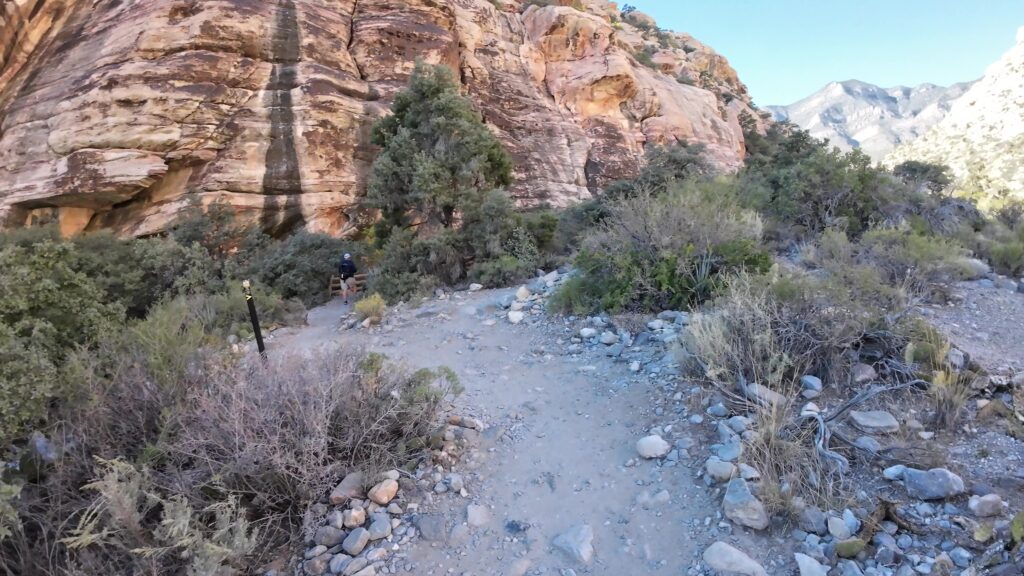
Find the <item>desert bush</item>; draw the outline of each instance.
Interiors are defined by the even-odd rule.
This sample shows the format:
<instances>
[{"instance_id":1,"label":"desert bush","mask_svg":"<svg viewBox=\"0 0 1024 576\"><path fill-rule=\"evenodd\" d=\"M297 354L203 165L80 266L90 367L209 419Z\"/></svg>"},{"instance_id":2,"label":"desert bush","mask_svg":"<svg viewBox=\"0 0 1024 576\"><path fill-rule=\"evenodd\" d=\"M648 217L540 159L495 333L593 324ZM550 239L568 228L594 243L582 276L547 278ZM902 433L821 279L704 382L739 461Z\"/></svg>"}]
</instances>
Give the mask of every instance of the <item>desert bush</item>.
<instances>
[{"instance_id":1,"label":"desert bush","mask_svg":"<svg viewBox=\"0 0 1024 576\"><path fill-rule=\"evenodd\" d=\"M709 379L723 387L733 387L742 380L761 384L778 391L786 390L804 374L815 374L827 382L844 382L848 361L843 354L870 346L888 354L901 354L905 342L897 326L908 301L902 291L888 286L872 268L838 264L822 276L773 273L765 276L737 275L710 309L694 316L690 329L690 349L703 360Z\"/></svg>"},{"instance_id":2,"label":"desert bush","mask_svg":"<svg viewBox=\"0 0 1024 576\"><path fill-rule=\"evenodd\" d=\"M858 261L878 267L891 285L903 285L908 283L921 291L927 290L930 285L962 279L970 274L964 263L968 253L957 243L949 239L893 229L876 229L865 233L860 242Z\"/></svg>"},{"instance_id":3,"label":"desert bush","mask_svg":"<svg viewBox=\"0 0 1024 576\"><path fill-rule=\"evenodd\" d=\"M958 422L967 402L972 394L971 386L975 376L969 372L961 372L950 366L948 359L951 346L947 339L929 326L920 323L915 326L910 334L912 338L904 350L904 360L907 365L920 367L921 376L929 381L928 391L933 403L935 423L947 429L953 429Z\"/></svg>"},{"instance_id":4,"label":"desert bush","mask_svg":"<svg viewBox=\"0 0 1024 576\"><path fill-rule=\"evenodd\" d=\"M83 572L222 574L225 570L250 571L279 547L301 539L304 513L346 473L360 469L371 475L383 469L402 466L421 453L443 399L461 390L456 377L446 369L409 372L379 356L335 350L299 357L272 357L268 364L225 358L203 343L200 317L163 303L128 333L111 335L92 354L76 354L69 366L82 386L60 409L61 427L47 430L62 448L59 460L35 476L26 476L20 498L0 496L0 517L13 534L0 544L0 564L14 573L60 573L73 568ZM6 504L17 511L15 518L7 518Z\"/></svg>"},{"instance_id":5,"label":"desert bush","mask_svg":"<svg viewBox=\"0 0 1024 576\"><path fill-rule=\"evenodd\" d=\"M58 372L46 351L31 340L18 336L8 325L0 324L0 443L4 445L16 438L24 436L31 426L45 420L49 403L60 394L62 387L58 379Z\"/></svg>"},{"instance_id":6,"label":"desert bush","mask_svg":"<svg viewBox=\"0 0 1024 576\"><path fill-rule=\"evenodd\" d=\"M1004 274L1016 277L1024 275L1024 240L1013 240L1006 242L998 242L992 245L988 249L988 258L995 270Z\"/></svg>"},{"instance_id":7,"label":"desert bush","mask_svg":"<svg viewBox=\"0 0 1024 576\"><path fill-rule=\"evenodd\" d=\"M714 172L705 155L705 147L701 144L688 144L684 142L668 146L651 146L645 152L645 162L638 175L633 179L614 182L606 187L601 198L605 200L614 200L642 193L654 195L660 195L671 188L684 182L702 177L710 177Z\"/></svg>"},{"instance_id":8,"label":"desert bush","mask_svg":"<svg viewBox=\"0 0 1024 576\"><path fill-rule=\"evenodd\" d=\"M831 473L827 464L815 449L815 427L793 427L792 414L798 410L796 400L769 410L760 410L754 416L754 422L750 429L752 433L744 442L744 458L747 464L758 470L761 477L759 497L769 515L782 514L797 517L801 507L809 502L824 509L836 508L848 493L849 486L842 477Z\"/></svg>"},{"instance_id":9,"label":"desert bush","mask_svg":"<svg viewBox=\"0 0 1024 576\"><path fill-rule=\"evenodd\" d=\"M10 327L13 332L23 338L32 338L53 358L78 345L86 345L107 329L124 314L117 305L105 304L101 288L83 273L71 269L72 249L69 245L45 241L28 248L13 245L0 249L0 267L5 271L0 277L0 298L4 299L0 311L0 322Z\"/></svg>"},{"instance_id":10,"label":"desert bush","mask_svg":"<svg viewBox=\"0 0 1024 576\"><path fill-rule=\"evenodd\" d=\"M638 50L633 53L634 58L639 64L655 70L657 67L652 57L654 51L653 47L647 46L643 49Z\"/></svg>"},{"instance_id":11,"label":"desert bush","mask_svg":"<svg viewBox=\"0 0 1024 576\"><path fill-rule=\"evenodd\" d=\"M328 300L327 284L331 276L337 274L338 264L343 254L350 252L361 266L366 266L365 253L358 244L321 234L299 231L278 241L258 232L252 232L245 239L236 256L236 269L231 271L231 275L249 277L270 287L284 299L297 299L308 307L321 304Z\"/></svg>"},{"instance_id":12,"label":"desert bush","mask_svg":"<svg viewBox=\"0 0 1024 576\"><path fill-rule=\"evenodd\" d=\"M552 305L577 312L601 309L615 312L624 309L641 310L677 309L698 303L712 296L721 286L727 272L748 268L764 272L770 264L770 257L758 247L761 227L757 215L740 207L723 184L716 182L686 182L658 195L642 192L607 204L607 216L586 235L576 265L581 274L567 283L564 295L556 298Z\"/></svg>"},{"instance_id":13,"label":"desert bush","mask_svg":"<svg viewBox=\"0 0 1024 576\"><path fill-rule=\"evenodd\" d=\"M129 551L131 560L128 564L140 572L161 573L177 563L186 565L188 574L198 576L214 576L224 573L225 567L242 568L241 560L251 552L257 543L256 532L249 523L235 498L227 497L223 502L212 504L201 510L195 510L190 502L180 494L165 496L153 481L148 471L121 460L107 461L100 459L96 479L82 488L97 494L70 534L60 541L70 550L108 548L123 548ZM156 514L160 514L156 526L147 525ZM179 562L167 562L178 558Z\"/></svg>"},{"instance_id":14,"label":"desert bush","mask_svg":"<svg viewBox=\"0 0 1024 576\"><path fill-rule=\"evenodd\" d=\"M893 174L897 177L919 190L934 193L940 193L946 191L952 184L949 166L912 160L896 165L893 169Z\"/></svg>"},{"instance_id":15,"label":"desert bush","mask_svg":"<svg viewBox=\"0 0 1024 576\"><path fill-rule=\"evenodd\" d=\"M859 151L844 153L790 125L771 126L765 136L757 134L751 122L744 130L752 136L746 165L738 177L738 185L743 191L741 197L767 219L769 238L784 245L801 240L812 239L827 228L842 228L854 240L872 227L898 224L914 211L915 193L912 188L883 169L873 166L869 157Z\"/></svg>"},{"instance_id":16,"label":"desert bush","mask_svg":"<svg viewBox=\"0 0 1024 576\"><path fill-rule=\"evenodd\" d=\"M753 277L744 275L736 278L711 311L697 314L692 317L688 332L692 351L702 360L705 377L729 390L734 390L740 382L757 383L780 392L789 389L802 370L807 369L814 355L798 349L785 332L784 309L769 287Z\"/></svg>"},{"instance_id":17,"label":"desert bush","mask_svg":"<svg viewBox=\"0 0 1024 576\"><path fill-rule=\"evenodd\" d=\"M20 522L14 505L15 501L19 498L21 490L21 486L16 484L9 484L0 480L0 543L12 535L15 530L20 531Z\"/></svg>"},{"instance_id":18,"label":"desert bush","mask_svg":"<svg viewBox=\"0 0 1024 576\"><path fill-rule=\"evenodd\" d=\"M380 294L374 293L355 303L355 310L358 315L365 319L369 319L373 323L380 323L383 319L386 308L386 304L383 298Z\"/></svg>"},{"instance_id":19,"label":"desert bush","mask_svg":"<svg viewBox=\"0 0 1024 576\"><path fill-rule=\"evenodd\" d=\"M531 276L535 268L510 255L505 255L493 260L489 260L475 265L470 269L469 275L470 279L486 287L504 287Z\"/></svg>"}]
</instances>

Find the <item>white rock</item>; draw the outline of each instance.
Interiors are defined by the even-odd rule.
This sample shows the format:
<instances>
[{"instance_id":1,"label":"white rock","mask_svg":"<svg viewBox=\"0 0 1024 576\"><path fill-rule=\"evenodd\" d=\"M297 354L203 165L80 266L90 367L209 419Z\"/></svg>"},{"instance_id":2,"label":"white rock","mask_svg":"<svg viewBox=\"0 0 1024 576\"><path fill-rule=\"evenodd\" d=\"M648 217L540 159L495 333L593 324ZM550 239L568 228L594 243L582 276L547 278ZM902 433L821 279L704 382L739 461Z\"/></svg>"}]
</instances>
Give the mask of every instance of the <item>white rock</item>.
<instances>
[{"instance_id":1,"label":"white rock","mask_svg":"<svg viewBox=\"0 0 1024 576\"><path fill-rule=\"evenodd\" d=\"M769 406L779 406L785 404L786 397L762 385L755 383L747 384L747 394L749 399L758 401Z\"/></svg>"},{"instance_id":2,"label":"white rock","mask_svg":"<svg viewBox=\"0 0 1024 576\"><path fill-rule=\"evenodd\" d=\"M828 568L822 565L816 560L802 553L795 553L794 556L800 572L800 576L827 576Z\"/></svg>"},{"instance_id":3,"label":"white rock","mask_svg":"<svg viewBox=\"0 0 1024 576\"><path fill-rule=\"evenodd\" d=\"M610 345L618 343L620 339L618 335L610 331L606 331L601 334L600 340L601 344Z\"/></svg>"},{"instance_id":4,"label":"white rock","mask_svg":"<svg viewBox=\"0 0 1024 576\"><path fill-rule=\"evenodd\" d=\"M849 415L854 426L866 433L879 434L891 434L899 431L900 427L899 423L891 413L882 410L870 411L860 411L852 410Z\"/></svg>"},{"instance_id":5,"label":"white rock","mask_svg":"<svg viewBox=\"0 0 1024 576\"><path fill-rule=\"evenodd\" d=\"M597 335L597 329L586 327L579 330L579 336L584 339L588 339L592 338Z\"/></svg>"},{"instance_id":6,"label":"white rock","mask_svg":"<svg viewBox=\"0 0 1024 576\"><path fill-rule=\"evenodd\" d=\"M737 468L732 462L724 462L716 456L710 456L705 464L705 468L706 472L710 478L717 482L727 482L737 475Z\"/></svg>"},{"instance_id":7,"label":"white rock","mask_svg":"<svg viewBox=\"0 0 1024 576\"><path fill-rule=\"evenodd\" d=\"M594 534L592 528L586 524L582 524L571 528L565 532L555 537L551 544L556 548L562 551L571 558L583 564L589 564L592 560L594 552L593 543Z\"/></svg>"},{"instance_id":8,"label":"white rock","mask_svg":"<svg viewBox=\"0 0 1024 576\"><path fill-rule=\"evenodd\" d=\"M747 576L769 576L762 566L743 552L723 542L719 541L714 543L705 550L702 556L704 562L713 569L722 573L732 573Z\"/></svg>"},{"instance_id":9,"label":"white rock","mask_svg":"<svg viewBox=\"0 0 1024 576\"><path fill-rule=\"evenodd\" d=\"M989 517L1001 515L1003 513L1004 505L1001 497L997 494L992 493L984 496L971 496L968 503L968 506L972 513L979 517Z\"/></svg>"},{"instance_id":10,"label":"white rock","mask_svg":"<svg viewBox=\"0 0 1024 576\"><path fill-rule=\"evenodd\" d=\"M841 518L833 516L829 516L827 520L828 532L838 540L845 540L851 537L851 532L845 520Z\"/></svg>"},{"instance_id":11,"label":"white rock","mask_svg":"<svg viewBox=\"0 0 1024 576\"><path fill-rule=\"evenodd\" d=\"M507 315L508 321L513 324L518 324L522 322L524 318L524 313L521 311L509 311Z\"/></svg>"},{"instance_id":12,"label":"white rock","mask_svg":"<svg viewBox=\"0 0 1024 576\"><path fill-rule=\"evenodd\" d=\"M473 283L469 285L469 291L472 292L476 292L482 290L483 286L477 283Z\"/></svg>"},{"instance_id":13,"label":"white rock","mask_svg":"<svg viewBox=\"0 0 1024 576\"><path fill-rule=\"evenodd\" d=\"M525 286L520 286L517 290L515 294L517 300L521 301L525 301L529 299L532 295L530 289Z\"/></svg>"},{"instance_id":14,"label":"white rock","mask_svg":"<svg viewBox=\"0 0 1024 576\"><path fill-rule=\"evenodd\" d=\"M637 441L636 448L640 456L646 459L661 458L668 454L672 446L658 435L649 435Z\"/></svg>"}]
</instances>

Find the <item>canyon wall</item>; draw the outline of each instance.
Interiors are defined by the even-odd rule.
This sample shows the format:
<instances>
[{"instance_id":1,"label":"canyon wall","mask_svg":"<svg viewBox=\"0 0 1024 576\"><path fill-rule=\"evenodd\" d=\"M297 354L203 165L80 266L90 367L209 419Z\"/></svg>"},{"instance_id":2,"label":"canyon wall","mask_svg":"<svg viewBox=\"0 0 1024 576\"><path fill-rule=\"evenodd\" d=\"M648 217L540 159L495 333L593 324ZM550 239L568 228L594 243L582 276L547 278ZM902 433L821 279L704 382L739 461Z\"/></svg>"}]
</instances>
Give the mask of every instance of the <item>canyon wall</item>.
<instances>
[{"instance_id":1,"label":"canyon wall","mask_svg":"<svg viewBox=\"0 0 1024 576\"><path fill-rule=\"evenodd\" d=\"M489 125L508 148L515 162L515 182L509 191L521 206L569 204L591 197L607 182L635 174L646 146L682 141L704 143L713 162L726 171L740 166L744 152L740 116L759 117L727 60L688 35L661 31L640 12L622 15L613 3L595 0L527 6L510 0L1 0L0 20L0 225L8 228L56 221L66 234L108 228L126 236L160 233L191 207L220 202L232 207L241 219L278 235L300 227L336 235L351 234L373 217L359 203L375 152L368 139L373 121L387 112L390 99L404 85L416 59L451 67Z\"/></svg>"}]
</instances>

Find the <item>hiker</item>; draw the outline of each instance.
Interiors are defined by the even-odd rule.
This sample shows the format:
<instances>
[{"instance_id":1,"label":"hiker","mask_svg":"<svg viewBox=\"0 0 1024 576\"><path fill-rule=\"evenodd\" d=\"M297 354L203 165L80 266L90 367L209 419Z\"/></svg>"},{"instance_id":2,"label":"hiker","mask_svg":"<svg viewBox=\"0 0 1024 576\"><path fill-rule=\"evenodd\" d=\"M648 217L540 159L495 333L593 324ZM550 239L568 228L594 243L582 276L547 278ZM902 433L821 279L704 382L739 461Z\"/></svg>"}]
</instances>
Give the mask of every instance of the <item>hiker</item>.
<instances>
[{"instance_id":1,"label":"hiker","mask_svg":"<svg viewBox=\"0 0 1024 576\"><path fill-rule=\"evenodd\" d=\"M349 253L345 253L339 264L339 274L341 278L341 286L345 304L348 304L348 299L350 291L355 287L355 276L357 272L357 268Z\"/></svg>"}]
</instances>

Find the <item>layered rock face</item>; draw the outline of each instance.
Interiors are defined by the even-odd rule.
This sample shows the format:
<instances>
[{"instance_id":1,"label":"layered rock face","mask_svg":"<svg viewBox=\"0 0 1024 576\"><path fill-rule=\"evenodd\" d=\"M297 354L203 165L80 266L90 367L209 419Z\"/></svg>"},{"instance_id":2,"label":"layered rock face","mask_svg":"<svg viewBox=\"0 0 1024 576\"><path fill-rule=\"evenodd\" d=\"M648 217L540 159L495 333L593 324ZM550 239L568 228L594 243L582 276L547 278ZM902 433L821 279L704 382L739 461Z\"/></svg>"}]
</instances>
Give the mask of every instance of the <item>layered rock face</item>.
<instances>
[{"instance_id":1,"label":"layered rock face","mask_svg":"<svg viewBox=\"0 0 1024 576\"><path fill-rule=\"evenodd\" d=\"M908 159L947 164L957 177L960 192L978 198L982 204L997 203L1006 198L1024 199L1024 26L1017 31L1016 45L986 70L985 75L951 106L949 113L934 127L920 138L897 149L885 159L886 164L895 165Z\"/></svg>"},{"instance_id":2,"label":"layered rock face","mask_svg":"<svg viewBox=\"0 0 1024 576\"><path fill-rule=\"evenodd\" d=\"M515 1L459 0L2 0L0 35L0 223L8 228L57 220L65 234L107 227L127 236L159 233L190 207L224 202L243 219L277 235L300 227L337 235L351 234L372 218L359 203L375 152L368 139L372 122L387 112L391 96L404 85L416 59L452 67L487 122L509 149L515 161L515 182L510 191L521 205L564 205L590 197L609 181L634 174L647 146L682 140L706 144L711 159L725 170L739 166L744 150L739 118L745 113L757 118L745 90L726 60L689 36L658 31L637 12L622 18L612 2L591 1L571 6L522 6Z\"/></svg>"}]
</instances>

